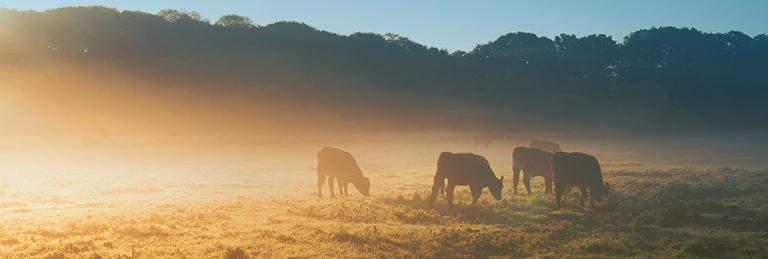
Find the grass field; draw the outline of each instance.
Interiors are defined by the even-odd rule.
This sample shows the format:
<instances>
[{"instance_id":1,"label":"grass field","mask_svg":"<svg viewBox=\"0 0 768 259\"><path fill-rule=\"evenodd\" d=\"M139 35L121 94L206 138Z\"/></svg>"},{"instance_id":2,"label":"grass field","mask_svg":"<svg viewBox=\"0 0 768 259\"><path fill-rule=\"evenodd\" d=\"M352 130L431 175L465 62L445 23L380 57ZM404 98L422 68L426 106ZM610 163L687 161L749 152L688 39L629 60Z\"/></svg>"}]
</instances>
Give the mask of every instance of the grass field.
<instances>
[{"instance_id":1,"label":"grass field","mask_svg":"<svg viewBox=\"0 0 768 259\"><path fill-rule=\"evenodd\" d=\"M622 138L611 134L557 134L535 133L518 134L495 141L488 147L473 148L470 135L455 133L394 135L300 136L174 136L161 138L99 137L65 139L2 140L0 150L0 258L502 258L533 257L541 258L664 257L768 258L768 134L751 132L719 132L693 135ZM564 198L562 210L554 210L554 198L543 194L543 179L532 178L533 195L512 195L511 150L535 138L557 141L565 151L582 151L595 155L602 165L604 180L611 183L611 196L605 202L578 208L579 191L574 189ZM497 176L505 175L503 199L496 202L486 190L477 206L472 206L468 187L457 187L455 212L449 215L445 198L439 195L434 211L425 208L440 151L479 153L488 159ZM351 186L349 197L328 198L328 187L324 187L325 198L317 199L316 153L324 145L339 147L353 154L371 183L371 197L363 197Z\"/></svg>"}]
</instances>

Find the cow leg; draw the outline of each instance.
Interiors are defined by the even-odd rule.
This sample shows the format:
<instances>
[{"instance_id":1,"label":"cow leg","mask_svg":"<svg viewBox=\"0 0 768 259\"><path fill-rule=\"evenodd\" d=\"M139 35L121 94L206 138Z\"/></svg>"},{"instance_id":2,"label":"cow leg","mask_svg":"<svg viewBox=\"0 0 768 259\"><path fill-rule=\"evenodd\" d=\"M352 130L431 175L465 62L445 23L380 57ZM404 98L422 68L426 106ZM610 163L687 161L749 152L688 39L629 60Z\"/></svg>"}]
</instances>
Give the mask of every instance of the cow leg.
<instances>
[{"instance_id":1,"label":"cow leg","mask_svg":"<svg viewBox=\"0 0 768 259\"><path fill-rule=\"evenodd\" d=\"M524 170L523 175L524 173L523 178L522 180L524 184L529 195L531 195L532 194L530 186L530 181L531 177L530 174L525 171Z\"/></svg>"},{"instance_id":2,"label":"cow leg","mask_svg":"<svg viewBox=\"0 0 768 259\"><path fill-rule=\"evenodd\" d=\"M343 191L343 195L346 196L348 196L348 186L349 182L345 181L342 182L344 183L340 183L340 186L341 190L339 191Z\"/></svg>"},{"instance_id":3,"label":"cow leg","mask_svg":"<svg viewBox=\"0 0 768 259\"><path fill-rule=\"evenodd\" d=\"M580 187L581 192L581 196L582 196L580 201L579 206L584 206L584 204L588 194L587 191L588 190L584 187Z\"/></svg>"},{"instance_id":4,"label":"cow leg","mask_svg":"<svg viewBox=\"0 0 768 259\"><path fill-rule=\"evenodd\" d=\"M337 179L333 176L329 176L328 181L328 183L330 191L331 198L335 198L334 181Z\"/></svg>"},{"instance_id":5,"label":"cow leg","mask_svg":"<svg viewBox=\"0 0 768 259\"><path fill-rule=\"evenodd\" d=\"M483 187L476 186L472 185L470 185L470 189L473 199L472 205L474 205L478 202L477 201L482 193L482 191Z\"/></svg>"},{"instance_id":6,"label":"cow leg","mask_svg":"<svg viewBox=\"0 0 768 259\"><path fill-rule=\"evenodd\" d=\"M517 195L517 188L519 180L520 171L521 171L518 167L517 169L513 163L513 186L514 194ZM514 164L514 161L513 162Z\"/></svg>"},{"instance_id":7,"label":"cow leg","mask_svg":"<svg viewBox=\"0 0 768 259\"><path fill-rule=\"evenodd\" d=\"M339 178L336 178L337 183L338 185L339 191L339 195L342 196L344 195L344 191L345 183L347 183Z\"/></svg>"},{"instance_id":8,"label":"cow leg","mask_svg":"<svg viewBox=\"0 0 768 259\"><path fill-rule=\"evenodd\" d=\"M561 185L555 184L556 203L556 209L560 209L561 207L561 199L563 192L565 189L565 185L563 184Z\"/></svg>"},{"instance_id":9,"label":"cow leg","mask_svg":"<svg viewBox=\"0 0 768 259\"><path fill-rule=\"evenodd\" d=\"M533 163L526 163L525 167L523 170L523 181L525 185L529 195L531 195L532 194L530 186L530 179L535 176L535 168Z\"/></svg>"},{"instance_id":10,"label":"cow leg","mask_svg":"<svg viewBox=\"0 0 768 259\"><path fill-rule=\"evenodd\" d=\"M432 192L430 196L430 200L429 207L427 208L432 209L433 207L434 201L436 197L442 188L438 184L434 184L432 187Z\"/></svg>"},{"instance_id":11,"label":"cow leg","mask_svg":"<svg viewBox=\"0 0 768 259\"><path fill-rule=\"evenodd\" d=\"M325 174L321 173L318 173L318 179L317 183L318 189L318 198L322 198L322 187L324 182L326 178Z\"/></svg>"},{"instance_id":12,"label":"cow leg","mask_svg":"<svg viewBox=\"0 0 768 259\"><path fill-rule=\"evenodd\" d=\"M452 213L453 211L453 197L455 186L449 179L448 187L447 185L446 189L447 195L446 193L448 203L449 205L449 213Z\"/></svg>"},{"instance_id":13,"label":"cow leg","mask_svg":"<svg viewBox=\"0 0 768 259\"><path fill-rule=\"evenodd\" d=\"M545 177L545 192L549 195L553 194L552 193L552 182L551 178L549 178Z\"/></svg>"}]
</instances>

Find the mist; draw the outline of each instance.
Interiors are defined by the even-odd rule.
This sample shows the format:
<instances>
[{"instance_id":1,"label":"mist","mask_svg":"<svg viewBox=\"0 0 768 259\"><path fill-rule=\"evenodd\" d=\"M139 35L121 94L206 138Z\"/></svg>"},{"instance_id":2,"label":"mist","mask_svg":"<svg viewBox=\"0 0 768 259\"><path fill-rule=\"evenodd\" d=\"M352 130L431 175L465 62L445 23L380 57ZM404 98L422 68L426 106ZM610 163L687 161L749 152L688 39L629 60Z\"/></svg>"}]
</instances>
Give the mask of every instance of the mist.
<instances>
[{"instance_id":1,"label":"mist","mask_svg":"<svg viewBox=\"0 0 768 259\"><path fill-rule=\"evenodd\" d=\"M493 132L548 131L604 131L633 133L717 130L761 130L768 126L764 70L768 68L765 35L750 37L736 31L712 34L689 28L662 27L638 30L619 43L604 34L581 37L565 34L551 39L530 33L510 33L468 52L452 52L424 46L396 34L359 33L339 35L296 22L279 22L264 26L253 25L247 17L231 16L228 22L208 23L201 17L167 10L157 15L98 7L68 7L38 13L2 9L0 63L4 87L1 91L4 134L97 134L104 131L114 134L238 134L447 131Z\"/></svg>"}]
</instances>

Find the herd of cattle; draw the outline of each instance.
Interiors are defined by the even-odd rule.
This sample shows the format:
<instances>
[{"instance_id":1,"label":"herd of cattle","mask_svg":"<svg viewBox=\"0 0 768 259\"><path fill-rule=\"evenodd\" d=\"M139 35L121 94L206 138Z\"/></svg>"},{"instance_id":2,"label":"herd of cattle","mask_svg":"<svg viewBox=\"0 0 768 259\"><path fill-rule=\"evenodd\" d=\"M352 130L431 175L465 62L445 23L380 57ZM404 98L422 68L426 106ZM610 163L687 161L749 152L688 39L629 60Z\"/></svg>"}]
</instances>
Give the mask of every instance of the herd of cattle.
<instances>
[{"instance_id":1,"label":"herd of cattle","mask_svg":"<svg viewBox=\"0 0 768 259\"><path fill-rule=\"evenodd\" d=\"M531 177L540 176L545 179L545 192L551 195L553 182L557 209L561 208L561 198L566 186L579 187L582 195L579 206L583 206L588 195L592 203L609 194L609 184L603 182L600 165L594 156L579 152L562 152L559 145L553 142L533 140L527 146L516 146L513 151L513 188L516 195L521 170L523 174L523 182L529 195L531 194L530 181ZM453 192L456 186L469 186L473 199L473 205L477 202L484 188L488 187L495 199L501 200L504 176L497 178L486 159L482 156L470 153L460 153L442 152L438 158L436 171L428 208L433 208L435 198L439 193L446 193L450 213L453 211ZM334 192L334 179L338 184L340 194L348 195L347 187L350 182L365 196L369 196L370 180L365 177L351 154L338 148L324 147L319 151L317 168L318 180L318 197L322 198L322 187L327 178L331 197L335 197Z\"/></svg>"}]
</instances>

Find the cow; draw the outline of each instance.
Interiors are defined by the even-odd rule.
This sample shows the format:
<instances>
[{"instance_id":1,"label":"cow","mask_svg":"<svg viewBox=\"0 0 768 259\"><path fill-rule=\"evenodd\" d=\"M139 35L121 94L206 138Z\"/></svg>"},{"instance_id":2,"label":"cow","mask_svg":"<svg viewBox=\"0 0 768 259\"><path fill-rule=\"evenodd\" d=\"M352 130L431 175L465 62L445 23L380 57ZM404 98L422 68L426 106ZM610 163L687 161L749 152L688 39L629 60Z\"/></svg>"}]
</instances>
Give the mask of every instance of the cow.
<instances>
[{"instance_id":1,"label":"cow","mask_svg":"<svg viewBox=\"0 0 768 259\"><path fill-rule=\"evenodd\" d=\"M369 196L370 181L362 173L355 160L351 154L345 151L335 148L325 146L318 153L318 162L317 169L318 179L317 183L318 187L318 197L322 199L322 187L327 175L330 192L330 196L334 199L334 179L337 180L339 187L339 194L348 195L348 183L352 183L357 188L359 192L365 196Z\"/></svg>"},{"instance_id":2,"label":"cow","mask_svg":"<svg viewBox=\"0 0 768 259\"><path fill-rule=\"evenodd\" d=\"M548 194L552 194L552 173L550 163L550 159L553 153L548 152L540 149L530 148L522 146L516 146L513 151L513 181L514 193L516 196L520 172L523 171L523 182L529 195L531 194L530 181L531 177L539 176L543 177L545 181L545 192Z\"/></svg>"},{"instance_id":3,"label":"cow","mask_svg":"<svg viewBox=\"0 0 768 259\"><path fill-rule=\"evenodd\" d=\"M561 197L566 186L579 187L582 195L579 206L583 206L588 193L587 188L591 189L589 194L591 204L594 204L595 200L601 201L603 196L609 195L609 183L603 184L603 180L600 166L597 160L594 156L588 154L577 152L555 152L551 158L551 167L552 175L555 187L556 199L556 208L561 209Z\"/></svg>"},{"instance_id":4,"label":"cow","mask_svg":"<svg viewBox=\"0 0 768 259\"><path fill-rule=\"evenodd\" d=\"M488 187L491 193L497 200L501 200L501 192L503 188L503 176L499 179L497 179L488 162L484 157L475 154L467 153L458 153L442 152L438 158L437 167L429 205L429 209L433 208L434 201L439 192L447 191L447 199L449 206L449 213L453 213L453 192L456 185L469 185L473 200L472 204L474 206L482 193L483 188ZM445 188L445 180L448 179L448 184Z\"/></svg>"},{"instance_id":5,"label":"cow","mask_svg":"<svg viewBox=\"0 0 768 259\"><path fill-rule=\"evenodd\" d=\"M531 141L530 141L528 146L532 148L535 148L554 153L562 150L561 149L560 146L556 143L549 141L537 140L533 140Z\"/></svg>"}]
</instances>

